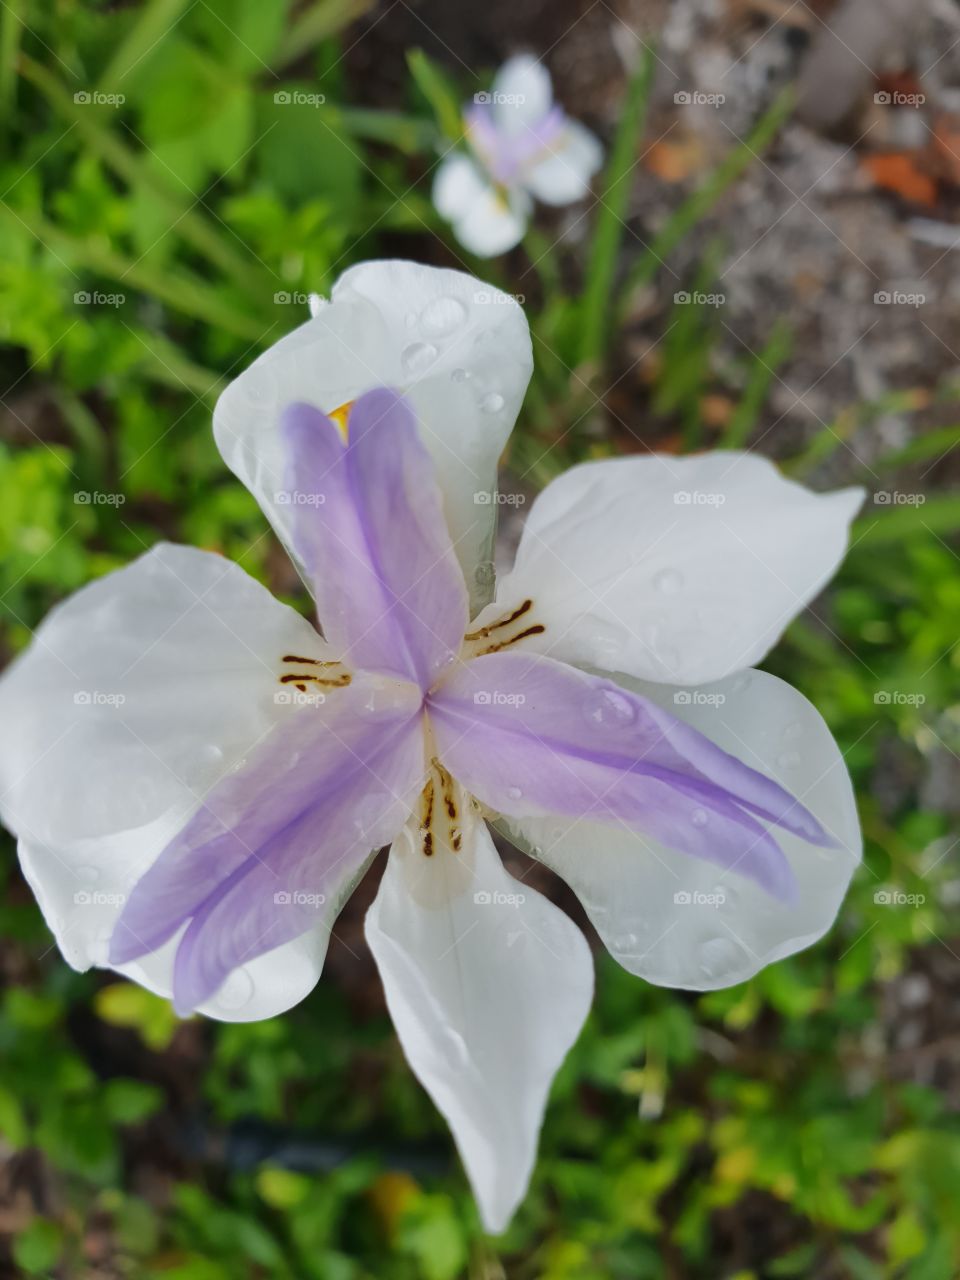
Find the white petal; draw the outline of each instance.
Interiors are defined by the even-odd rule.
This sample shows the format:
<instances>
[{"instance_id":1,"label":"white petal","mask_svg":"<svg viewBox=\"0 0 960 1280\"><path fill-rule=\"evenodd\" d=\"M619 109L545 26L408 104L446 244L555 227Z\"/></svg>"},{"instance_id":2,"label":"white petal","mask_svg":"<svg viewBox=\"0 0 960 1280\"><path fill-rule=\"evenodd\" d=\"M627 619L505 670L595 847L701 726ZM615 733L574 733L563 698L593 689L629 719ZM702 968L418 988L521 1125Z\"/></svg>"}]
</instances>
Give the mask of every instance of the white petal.
<instances>
[{"instance_id":1,"label":"white petal","mask_svg":"<svg viewBox=\"0 0 960 1280\"><path fill-rule=\"evenodd\" d=\"M837 849L816 848L782 831L774 832L791 864L799 886L799 898L792 907L776 901L750 880L696 859L687 858L623 828L564 819L502 820L504 830L558 873L574 888L608 949L625 968L653 983L704 991L744 981L766 965L806 947L820 938L833 923L861 854L861 840L854 796L843 756L818 711L795 689L768 673L749 671L697 689L677 689L620 678L625 685L659 702L735 756L781 783L807 806L839 844Z\"/></svg>"},{"instance_id":2,"label":"white petal","mask_svg":"<svg viewBox=\"0 0 960 1280\"><path fill-rule=\"evenodd\" d=\"M614 670L655 681L696 684L717 679L761 660L791 620L820 590L836 570L846 548L849 524L862 501L862 490L850 489L820 495L784 478L768 460L751 453L717 452L683 458L659 455L594 462L575 467L550 484L534 503L523 531L514 569L499 583L497 602L479 620L484 623L532 597L536 619L547 630L522 644L562 660Z\"/></svg>"},{"instance_id":3,"label":"white petal","mask_svg":"<svg viewBox=\"0 0 960 1280\"><path fill-rule=\"evenodd\" d=\"M602 165L603 151L599 140L584 126L574 121L568 121L562 134L551 144L542 158L523 174L524 185L535 197L548 204L558 206L575 202L588 194L592 177Z\"/></svg>"},{"instance_id":4,"label":"white petal","mask_svg":"<svg viewBox=\"0 0 960 1280\"><path fill-rule=\"evenodd\" d=\"M433 203L441 216L450 221L455 221L468 214L473 203L485 194L488 184L476 163L462 151L451 151L441 162L435 176L432 192Z\"/></svg>"},{"instance_id":5,"label":"white petal","mask_svg":"<svg viewBox=\"0 0 960 1280\"><path fill-rule=\"evenodd\" d=\"M282 500L284 465L278 428L280 409L295 400L304 401L330 412L377 385L393 386L409 395L417 412L423 440L434 460L450 531L475 602L488 595L495 508L475 501L476 493L487 494L495 487L497 461L517 415L533 365L529 330L521 308L507 296L464 273L399 261L361 263L338 280L328 306L265 352L223 392L214 410L214 429L218 445L229 466L254 493L280 537L289 545L290 506Z\"/></svg>"},{"instance_id":6,"label":"white petal","mask_svg":"<svg viewBox=\"0 0 960 1280\"><path fill-rule=\"evenodd\" d=\"M550 76L543 63L529 53L510 57L500 68L493 85L493 111L497 128L508 134L522 134L544 117L550 109L553 97Z\"/></svg>"},{"instance_id":7,"label":"white petal","mask_svg":"<svg viewBox=\"0 0 960 1280\"><path fill-rule=\"evenodd\" d=\"M323 658L324 645L310 624L229 561L210 553L162 543L128 567L96 581L57 607L39 628L30 647L0 680L0 817L20 839L24 870L65 958L77 969L105 963L108 939L122 903L141 873L182 825L207 790L267 734L280 718L297 710L276 700L282 657L290 652Z\"/></svg>"},{"instance_id":8,"label":"white petal","mask_svg":"<svg viewBox=\"0 0 960 1280\"><path fill-rule=\"evenodd\" d=\"M520 242L525 232L531 210L530 198L521 190L510 191L506 198L490 184L475 200L467 212L454 221L454 231L461 244L471 252L481 257L491 257L506 252Z\"/></svg>"},{"instance_id":9,"label":"white petal","mask_svg":"<svg viewBox=\"0 0 960 1280\"><path fill-rule=\"evenodd\" d=\"M484 824L471 815L459 855L444 849L428 860L407 834L393 845L381 887L366 919L366 935L383 980L388 1006L410 1066L450 1125L488 1231L503 1231L527 1189L546 1100L552 1079L586 1018L592 994L592 963L586 940L566 915L505 872Z\"/></svg>"}]
</instances>

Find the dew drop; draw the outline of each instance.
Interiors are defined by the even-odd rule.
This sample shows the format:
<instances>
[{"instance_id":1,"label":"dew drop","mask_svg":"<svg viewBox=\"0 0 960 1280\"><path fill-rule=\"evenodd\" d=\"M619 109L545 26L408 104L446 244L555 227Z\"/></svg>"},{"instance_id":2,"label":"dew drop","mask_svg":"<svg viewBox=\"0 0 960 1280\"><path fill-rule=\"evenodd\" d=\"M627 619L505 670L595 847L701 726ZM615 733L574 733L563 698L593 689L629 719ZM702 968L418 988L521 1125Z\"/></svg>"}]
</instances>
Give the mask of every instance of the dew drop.
<instances>
[{"instance_id":1,"label":"dew drop","mask_svg":"<svg viewBox=\"0 0 960 1280\"><path fill-rule=\"evenodd\" d=\"M794 751L788 751L780 754L777 758L777 765L783 769L791 769L797 767L800 763L801 758L798 752Z\"/></svg>"},{"instance_id":2,"label":"dew drop","mask_svg":"<svg viewBox=\"0 0 960 1280\"><path fill-rule=\"evenodd\" d=\"M610 728L626 728L635 722L637 713L634 705L626 695L607 685L589 690L584 700L583 712L586 719L592 723Z\"/></svg>"},{"instance_id":3,"label":"dew drop","mask_svg":"<svg viewBox=\"0 0 960 1280\"><path fill-rule=\"evenodd\" d=\"M81 865L76 868L76 873L77 877L87 883L92 883L97 881L100 876L100 871L97 867L90 865Z\"/></svg>"},{"instance_id":4,"label":"dew drop","mask_svg":"<svg viewBox=\"0 0 960 1280\"><path fill-rule=\"evenodd\" d=\"M794 721L784 728L782 736L785 741L796 741L803 735L803 727L800 722Z\"/></svg>"},{"instance_id":5,"label":"dew drop","mask_svg":"<svg viewBox=\"0 0 960 1280\"><path fill-rule=\"evenodd\" d=\"M507 794L510 799L517 800L521 798L523 794L522 789L516 786L510 786L507 790Z\"/></svg>"},{"instance_id":6,"label":"dew drop","mask_svg":"<svg viewBox=\"0 0 960 1280\"><path fill-rule=\"evenodd\" d=\"M703 827L707 824L708 818L706 810L702 808L695 808L691 814L691 820L694 826Z\"/></svg>"},{"instance_id":7,"label":"dew drop","mask_svg":"<svg viewBox=\"0 0 960 1280\"><path fill-rule=\"evenodd\" d=\"M446 295L432 300L423 310L420 315L420 324L423 333L429 336L438 337L449 334L462 325L467 316L466 307L457 299Z\"/></svg>"},{"instance_id":8,"label":"dew drop","mask_svg":"<svg viewBox=\"0 0 960 1280\"><path fill-rule=\"evenodd\" d=\"M200 755L203 763L212 764L219 764L223 759L223 752L221 748L214 744L207 744L202 747Z\"/></svg>"},{"instance_id":9,"label":"dew drop","mask_svg":"<svg viewBox=\"0 0 960 1280\"><path fill-rule=\"evenodd\" d=\"M654 586L661 594L672 595L680 591L684 584L683 576L675 569L663 569L654 576Z\"/></svg>"},{"instance_id":10,"label":"dew drop","mask_svg":"<svg viewBox=\"0 0 960 1280\"><path fill-rule=\"evenodd\" d=\"M408 328L412 329L416 324L417 316L413 311L408 311L405 316L405 323Z\"/></svg>"},{"instance_id":11,"label":"dew drop","mask_svg":"<svg viewBox=\"0 0 960 1280\"><path fill-rule=\"evenodd\" d=\"M401 357L401 362L404 372L410 375L417 375L426 371L434 361L438 353L436 347L429 343L415 342L404 348Z\"/></svg>"},{"instance_id":12,"label":"dew drop","mask_svg":"<svg viewBox=\"0 0 960 1280\"><path fill-rule=\"evenodd\" d=\"M729 938L717 937L708 940L701 945L698 954L699 965L703 975L711 979L716 978L735 965L737 958L737 948Z\"/></svg>"},{"instance_id":13,"label":"dew drop","mask_svg":"<svg viewBox=\"0 0 960 1280\"><path fill-rule=\"evenodd\" d=\"M451 374L452 381L459 383L463 383L469 380L471 376L470 372L466 369L462 368L455 368Z\"/></svg>"},{"instance_id":14,"label":"dew drop","mask_svg":"<svg viewBox=\"0 0 960 1280\"><path fill-rule=\"evenodd\" d=\"M231 973L217 995L215 1002L220 1008L228 1010L239 1010L249 1003L254 994L254 985L252 977L246 969L238 969Z\"/></svg>"},{"instance_id":15,"label":"dew drop","mask_svg":"<svg viewBox=\"0 0 960 1280\"><path fill-rule=\"evenodd\" d=\"M500 411L504 406L505 401L503 396L496 392L491 392L482 399L480 407L484 413L495 413Z\"/></svg>"},{"instance_id":16,"label":"dew drop","mask_svg":"<svg viewBox=\"0 0 960 1280\"><path fill-rule=\"evenodd\" d=\"M485 561L478 564L475 571L475 581L478 586L485 587L492 585L495 579L495 567L492 561Z\"/></svg>"}]
</instances>

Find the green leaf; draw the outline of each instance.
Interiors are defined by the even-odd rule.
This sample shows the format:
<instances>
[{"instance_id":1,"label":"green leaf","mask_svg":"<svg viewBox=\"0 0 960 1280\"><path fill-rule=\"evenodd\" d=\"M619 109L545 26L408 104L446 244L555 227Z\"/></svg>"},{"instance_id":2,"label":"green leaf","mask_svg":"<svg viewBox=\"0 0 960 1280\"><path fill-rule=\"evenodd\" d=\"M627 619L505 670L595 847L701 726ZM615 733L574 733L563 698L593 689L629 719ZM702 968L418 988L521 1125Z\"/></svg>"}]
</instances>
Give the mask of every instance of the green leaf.
<instances>
[{"instance_id":1,"label":"green leaf","mask_svg":"<svg viewBox=\"0 0 960 1280\"><path fill-rule=\"evenodd\" d=\"M407 63L416 84L434 113L441 132L450 142L460 141L464 131L461 104L457 92L438 65L421 49L407 50Z\"/></svg>"},{"instance_id":2,"label":"green leaf","mask_svg":"<svg viewBox=\"0 0 960 1280\"><path fill-rule=\"evenodd\" d=\"M103 1021L115 1026L128 1027L137 1030L147 1046L160 1052L169 1045L180 1023L170 1002L131 982L116 982L98 989L94 1001L94 1007L97 1014Z\"/></svg>"},{"instance_id":3,"label":"green leaf","mask_svg":"<svg viewBox=\"0 0 960 1280\"><path fill-rule=\"evenodd\" d=\"M27 1275L41 1275L55 1266L60 1257L62 1246L62 1235L60 1227L54 1222L44 1218L36 1218L29 1226L15 1237L13 1244L13 1254L16 1261Z\"/></svg>"},{"instance_id":4,"label":"green leaf","mask_svg":"<svg viewBox=\"0 0 960 1280\"><path fill-rule=\"evenodd\" d=\"M603 192L595 224L582 305L580 360L593 364L600 360L605 349L610 319L610 300L632 185L631 179L638 162L638 154L645 127L648 103L656 64L654 50L645 45L639 64L630 81L603 181Z\"/></svg>"}]
</instances>

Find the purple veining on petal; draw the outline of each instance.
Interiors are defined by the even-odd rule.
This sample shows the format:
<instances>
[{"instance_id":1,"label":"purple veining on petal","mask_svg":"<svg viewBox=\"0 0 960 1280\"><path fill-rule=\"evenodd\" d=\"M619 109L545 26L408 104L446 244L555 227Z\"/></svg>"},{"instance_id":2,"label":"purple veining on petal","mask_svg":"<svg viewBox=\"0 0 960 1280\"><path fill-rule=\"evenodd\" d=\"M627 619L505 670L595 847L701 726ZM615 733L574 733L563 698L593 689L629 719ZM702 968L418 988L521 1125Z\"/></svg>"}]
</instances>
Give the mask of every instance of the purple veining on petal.
<instances>
[{"instance_id":1,"label":"purple veining on petal","mask_svg":"<svg viewBox=\"0 0 960 1280\"><path fill-rule=\"evenodd\" d=\"M392 840L406 819L424 782L423 740L418 700L403 690L387 694L387 705L371 713L375 682L360 680L331 697L331 706L294 709L236 772L226 775L206 798L201 808L136 885L118 920L110 945L110 963L123 964L156 950L187 925L178 946L174 970L174 1002L178 1012L188 1012L213 995L233 969L313 928L328 903L333 903L372 850Z\"/></svg>"},{"instance_id":2,"label":"purple veining on petal","mask_svg":"<svg viewBox=\"0 0 960 1280\"><path fill-rule=\"evenodd\" d=\"M448 533L431 460L418 437L415 419L407 402L393 391L380 387L359 397L350 408L346 446L333 423L315 408L301 403L289 406L282 416L282 431L288 454L287 492L293 510L295 547L312 578L325 637L348 667L393 674L427 688L459 648L467 618L467 593Z\"/></svg>"},{"instance_id":3,"label":"purple veining on petal","mask_svg":"<svg viewBox=\"0 0 960 1280\"><path fill-rule=\"evenodd\" d=\"M833 843L816 818L778 783L737 760L654 703L619 686L544 657L503 653L479 657L458 668L427 700L440 757L448 769L483 802L512 817L553 814L624 823L675 850L697 856L749 876L777 898L792 900L796 881L781 848L765 824L776 825L812 843L828 846Z\"/></svg>"},{"instance_id":4,"label":"purple veining on petal","mask_svg":"<svg viewBox=\"0 0 960 1280\"><path fill-rule=\"evenodd\" d=\"M508 133L498 127L489 104L475 102L464 111L469 141L495 181L506 186L515 184L526 169L556 145L567 126L567 115L556 103L539 119L515 133Z\"/></svg>"}]
</instances>

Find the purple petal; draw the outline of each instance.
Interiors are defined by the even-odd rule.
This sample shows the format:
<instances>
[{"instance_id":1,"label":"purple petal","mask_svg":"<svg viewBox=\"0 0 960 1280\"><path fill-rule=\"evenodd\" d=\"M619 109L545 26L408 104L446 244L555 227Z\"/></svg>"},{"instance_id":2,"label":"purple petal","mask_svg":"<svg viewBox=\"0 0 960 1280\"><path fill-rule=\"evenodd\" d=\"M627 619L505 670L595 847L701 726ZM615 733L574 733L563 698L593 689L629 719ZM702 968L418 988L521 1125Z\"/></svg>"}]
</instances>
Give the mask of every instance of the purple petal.
<instances>
[{"instance_id":1,"label":"purple petal","mask_svg":"<svg viewBox=\"0 0 960 1280\"><path fill-rule=\"evenodd\" d=\"M510 817L555 815L624 823L672 848L748 875L776 897L789 900L795 889L793 874L777 841L757 817L820 845L831 843L816 819L780 785L745 765L653 703L602 678L591 676L548 658L506 653L480 657L461 666L427 699L439 754L447 768L480 800Z\"/></svg>"},{"instance_id":2,"label":"purple petal","mask_svg":"<svg viewBox=\"0 0 960 1280\"><path fill-rule=\"evenodd\" d=\"M188 824L135 886L110 940L110 963L123 964L156 950L189 922L178 946L174 972L174 1003L179 1012L189 1011L213 995L233 969L313 928L328 904L335 903L371 850L391 841L407 817L423 782L422 716L407 700L370 712L374 682L360 679L331 697L336 712L317 707L298 707L249 757L244 767L221 780Z\"/></svg>"},{"instance_id":3,"label":"purple petal","mask_svg":"<svg viewBox=\"0 0 960 1280\"><path fill-rule=\"evenodd\" d=\"M522 175L524 170L548 153L559 140L567 126L567 117L563 110L555 104L537 121L524 127L515 133L509 133L498 127L489 104L480 103L469 106L464 115L470 141L495 181L512 186Z\"/></svg>"},{"instance_id":4,"label":"purple petal","mask_svg":"<svg viewBox=\"0 0 960 1280\"><path fill-rule=\"evenodd\" d=\"M467 592L448 534L432 463L417 434L415 419L407 402L390 389L378 388L356 399L349 412L347 445L330 419L310 405L293 404L283 412L282 430L289 458L286 496L292 508L296 551L310 573L325 636L349 668L394 674L427 688L459 649L467 620Z\"/></svg>"}]
</instances>

